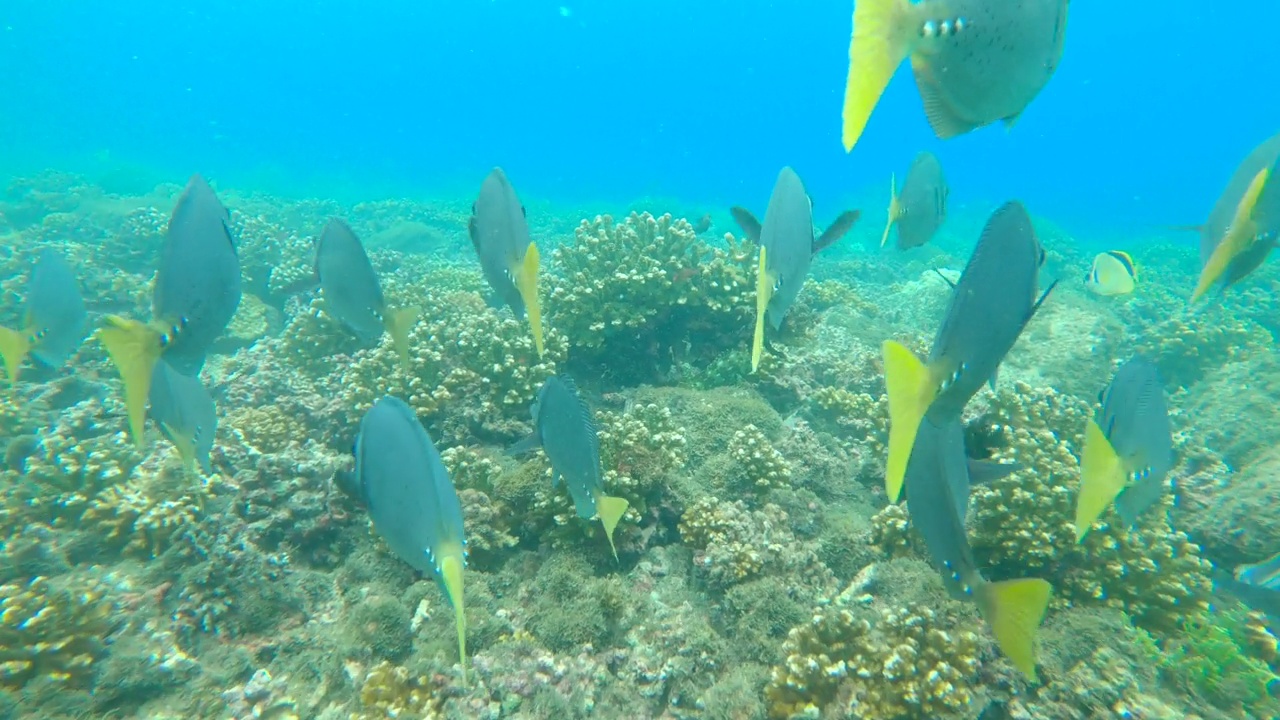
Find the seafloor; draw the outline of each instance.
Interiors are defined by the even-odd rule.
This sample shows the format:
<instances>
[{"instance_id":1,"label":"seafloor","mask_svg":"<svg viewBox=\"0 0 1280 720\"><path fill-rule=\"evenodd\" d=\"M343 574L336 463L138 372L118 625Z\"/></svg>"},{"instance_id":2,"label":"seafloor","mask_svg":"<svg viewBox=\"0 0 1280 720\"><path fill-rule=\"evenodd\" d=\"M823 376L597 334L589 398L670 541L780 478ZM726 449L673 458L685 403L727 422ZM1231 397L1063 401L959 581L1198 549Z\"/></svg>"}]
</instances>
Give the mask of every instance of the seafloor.
<instances>
[{"instance_id":1,"label":"seafloor","mask_svg":"<svg viewBox=\"0 0 1280 720\"><path fill-rule=\"evenodd\" d=\"M525 324L489 307L465 229L470 203L289 201L222 188L236 228L246 289L239 312L203 374L220 407L212 475L193 482L168 444L153 436L141 455L128 440L117 374L92 339L64 369L26 370L14 389L1 388L0 717L45 718L884 718L1269 718L1277 707L1266 691L1280 660L1266 616L1214 594L1210 570L1259 560L1280 550L1279 360L1273 351L1280 300L1274 263L1225 296L1188 309L1197 264L1194 235L1127 239L1140 264L1138 292L1120 300L1089 296L1080 281L1093 253L1045 218L1036 220L1058 287L1007 358L994 393L984 389L969 408L970 453L1022 462L1024 470L973 491L969 535L987 578L1048 577L1056 594L1041 632L1039 684L1028 683L996 651L974 608L949 598L898 507L886 507L882 484L886 423L878 346L889 337L926 349L949 292L933 268L960 270L984 217L954 217L933 245L907 254L873 251L882 222L875 207L853 235L821 259L758 375L747 374L753 304L752 250L735 239L722 208L708 234L661 213L572 219L529 208L542 250L547 357L539 362ZM136 198L110 194L78 177L50 173L9 183L0 200L0 325L18 325L25 279L37 249L54 245L72 263L91 311L147 318L150 281L178 184ZM438 588L388 552L359 505L331 487L334 471L348 469L357 419L384 392L411 403L443 452L463 503L472 557L466 579L470 683L462 685L451 612ZM1131 532L1102 522L1077 549L1072 524L1082 428L1115 365L1138 352L1157 363L1168 387L1177 451L1176 492ZM514 460L502 451L529 431L529 405L542 379L555 372L572 374L597 410L608 493L629 499L614 561L598 523L577 520L563 486L553 491L542 455ZM406 374L388 346L362 347L303 295L287 293L310 272L312 236L334 215L345 217L366 242L392 302L422 306Z\"/></svg>"}]
</instances>

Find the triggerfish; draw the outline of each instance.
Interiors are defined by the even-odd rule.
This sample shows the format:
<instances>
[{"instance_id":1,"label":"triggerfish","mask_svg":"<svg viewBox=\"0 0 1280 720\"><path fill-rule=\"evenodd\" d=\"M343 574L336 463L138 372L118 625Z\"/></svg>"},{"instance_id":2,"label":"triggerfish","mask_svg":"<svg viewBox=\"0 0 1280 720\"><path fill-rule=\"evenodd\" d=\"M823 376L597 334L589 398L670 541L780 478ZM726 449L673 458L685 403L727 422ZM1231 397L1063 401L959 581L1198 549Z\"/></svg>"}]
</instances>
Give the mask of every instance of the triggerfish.
<instances>
[{"instance_id":1,"label":"triggerfish","mask_svg":"<svg viewBox=\"0 0 1280 720\"><path fill-rule=\"evenodd\" d=\"M819 237L815 238L812 213L812 203L798 175L789 167L784 167L778 176L767 207L763 225L745 208L731 207L731 213L747 237L759 245L757 285L757 308L752 347L752 373L759 367L764 341L764 323L766 316L774 330L778 330L800 291L816 253L831 245L849 231L859 218L859 211L844 211Z\"/></svg>"},{"instance_id":2,"label":"triggerfish","mask_svg":"<svg viewBox=\"0 0 1280 720\"><path fill-rule=\"evenodd\" d=\"M1280 238L1280 178L1275 177L1280 171L1280 134L1276 134L1254 149L1239 166L1211 211L1206 223L1198 229L1201 235L1200 249L1202 270L1190 301L1195 302L1216 284L1223 290L1242 279L1262 264Z\"/></svg>"},{"instance_id":3,"label":"triggerfish","mask_svg":"<svg viewBox=\"0 0 1280 720\"><path fill-rule=\"evenodd\" d=\"M417 307L394 309L387 305L377 276L360 241L348 225L335 217L328 222L316 243L315 269L325 310L365 342L381 337L384 330L389 334L402 365L407 371L409 367L408 335L419 314Z\"/></svg>"},{"instance_id":4,"label":"triggerfish","mask_svg":"<svg viewBox=\"0 0 1280 720\"><path fill-rule=\"evenodd\" d=\"M918 427L927 414L939 425L945 420L959 417L968 402L984 383L993 383L1000 364L1054 286L1039 294L1039 270L1044 261L1044 251L1036 237L1029 214L1021 204L1013 200L1000 208L991 216L962 274L953 289L949 305L926 362L921 362L907 347L889 340L883 344L883 358L890 417L890 430L886 468L886 491L891 502L898 500Z\"/></svg>"},{"instance_id":5,"label":"triggerfish","mask_svg":"<svg viewBox=\"0 0 1280 720\"><path fill-rule=\"evenodd\" d=\"M950 138L997 121L1011 125L1051 78L1062 57L1069 0L1023 0L1019 2L993 2L989 0L855 0L843 113L843 142L846 152L852 150L898 66L909 56L927 119L938 138Z\"/></svg>"},{"instance_id":6,"label":"triggerfish","mask_svg":"<svg viewBox=\"0 0 1280 720\"><path fill-rule=\"evenodd\" d=\"M508 452L519 455L541 446L551 466L553 488L563 478L574 501L578 517L584 519L600 518L615 558L618 558L612 534L629 505L626 499L604 495L598 435L590 410L580 397L572 379L566 376L551 376L542 384L532 409L534 431L529 437L513 446Z\"/></svg>"},{"instance_id":7,"label":"triggerfish","mask_svg":"<svg viewBox=\"0 0 1280 720\"><path fill-rule=\"evenodd\" d=\"M198 378L178 373L162 358L155 365L150 385L149 415L176 449L187 473L192 473L197 462L206 475L212 472L209 456L212 449L217 427L216 407L213 399Z\"/></svg>"},{"instance_id":8,"label":"triggerfish","mask_svg":"<svg viewBox=\"0 0 1280 720\"><path fill-rule=\"evenodd\" d=\"M527 316L537 352L541 356L545 352L538 293L539 251L531 239L524 209L502 168L494 168L484 180L479 196L473 206L468 230L486 280L500 301L508 306L518 319Z\"/></svg>"},{"instance_id":9,"label":"triggerfish","mask_svg":"<svg viewBox=\"0 0 1280 720\"><path fill-rule=\"evenodd\" d=\"M466 623L463 592L463 570L466 566L467 552L460 501L439 453L412 409L398 398L388 396L379 400L364 416L354 445L355 465L354 484L369 511L375 529L397 556L416 569L435 579L453 608L463 682L466 683Z\"/></svg>"},{"instance_id":10,"label":"triggerfish","mask_svg":"<svg viewBox=\"0 0 1280 720\"><path fill-rule=\"evenodd\" d=\"M43 365L53 368L62 366L81 344L88 330L85 306L73 273L61 255L46 248L40 254L28 284L21 327L16 330L0 326L0 351L10 383L16 383L23 360L29 355Z\"/></svg>"},{"instance_id":11,"label":"triggerfish","mask_svg":"<svg viewBox=\"0 0 1280 720\"><path fill-rule=\"evenodd\" d=\"M939 160L931 153L922 150L914 159L909 169L900 193L896 186L896 178L891 178L891 195L888 213L888 220L881 239L881 247L885 246L892 228L896 225L898 233L897 247L902 251L926 244L945 220L949 190Z\"/></svg>"},{"instance_id":12,"label":"triggerfish","mask_svg":"<svg viewBox=\"0 0 1280 720\"><path fill-rule=\"evenodd\" d=\"M1114 296L1132 293L1136 287L1137 271L1132 257L1127 253L1120 251L1107 251L1098 254L1094 259L1090 269L1086 274L1084 280L1086 288L1095 294L1103 296Z\"/></svg>"},{"instance_id":13,"label":"triggerfish","mask_svg":"<svg viewBox=\"0 0 1280 720\"><path fill-rule=\"evenodd\" d=\"M1096 520L1114 501L1122 521L1128 526L1134 524L1141 513L1158 501L1165 488L1165 477L1173 465L1172 434L1163 387L1155 365L1140 357L1133 357L1117 370L1110 384L1100 395L1101 407L1095 418L1087 421L1080 467L1081 476L1075 519L1077 542L1082 540Z\"/></svg>"},{"instance_id":14,"label":"triggerfish","mask_svg":"<svg viewBox=\"0 0 1280 720\"><path fill-rule=\"evenodd\" d=\"M141 447L151 380L156 362L162 356L179 374L197 376L211 345L221 335L238 307L241 295L241 274L228 212L209 185L198 175L193 176L179 199L170 219L153 288L151 321L147 323L112 315L106 318L106 324L96 333L121 375L130 428L136 443Z\"/></svg>"},{"instance_id":15,"label":"triggerfish","mask_svg":"<svg viewBox=\"0 0 1280 720\"><path fill-rule=\"evenodd\" d=\"M933 563L942 572L945 585L954 597L974 600L1001 650L1024 675L1035 682L1035 635L1046 611L1052 588L1046 580L1033 578L988 582L979 571L967 539L965 520L968 504L971 464L965 454L963 426L959 417L945 418L939 426L929 417L920 422L907 470L907 506L911 525L921 533ZM988 464L989 480L1014 470L1017 466Z\"/></svg>"}]
</instances>

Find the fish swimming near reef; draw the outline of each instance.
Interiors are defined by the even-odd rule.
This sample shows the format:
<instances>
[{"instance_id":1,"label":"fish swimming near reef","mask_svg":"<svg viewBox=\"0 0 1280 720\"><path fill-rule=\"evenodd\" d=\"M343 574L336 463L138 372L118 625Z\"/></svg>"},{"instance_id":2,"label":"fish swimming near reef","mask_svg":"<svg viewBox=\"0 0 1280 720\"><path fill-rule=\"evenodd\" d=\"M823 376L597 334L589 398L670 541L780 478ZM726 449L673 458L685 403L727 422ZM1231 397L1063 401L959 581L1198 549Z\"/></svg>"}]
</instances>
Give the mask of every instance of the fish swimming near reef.
<instances>
[{"instance_id":1,"label":"fish swimming near reef","mask_svg":"<svg viewBox=\"0 0 1280 720\"><path fill-rule=\"evenodd\" d=\"M385 331L389 334L402 365L407 371L409 367L408 336L421 311L415 307L392 309L386 302L377 276L360 241L348 225L340 219L333 218L327 224L316 243L315 269L325 310L364 341L376 339Z\"/></svg>"},{"instance_id":2,"label":"fish swimming near reef","mask_svg":"<svg viewBox=\"0 0 1280 720\"><path fill-rule=\"evenodd\" d=\"M29 356L43 365L54 368L62 366L79 347L88 331L88 323L85 305L73 272L61 255L48 248L40 253L28 284L21 325L17 330L0 326L0 353L10 383L16 383L22 363Z\"/></svg>"},{"instance_id":3,"label":"fish swimming near reef","mask_svg":"<svg viewBox=\"0 0 1280 720\"><path fill-rule=\"evenodd\" d=\"M888 220L881 239L881 247L885 246L892 228L896 226L898 233L897 247L902 250L918 247L927 243L945 220L949 190L939 161L931 152L920 152L912 162L900 193L896 186L896 179L891 179L891 196L888 213Z\"/></svg>"},{"instance_id":4,"label":"fish swimming near reef","mask_svg":"<svg viewBox=\"0 0 1280 720\"><path fill-rule=\"evenodd\" d=\"M175 447L187 472L192 473L197 462L205 474L211 474L210 456L217 428L217 415L214 401L198 378L181 374L172 368L165 359L155 362L149 396L149 416L159 427L162 433Z\"/></svg>"},{"instance_id":5,"label":"fish swimming near reef","mask_svg":"<svg viewBox=\"0 0 1280 720\"><path fill-rule=\"evenodd\" d=\"M155 363L162 357L180 374L197 376L211 345L222 334L237 308L241 297L241 273L228 212L209 185L198 175L193 176L176 204L167 229L153 291L151 321L147 323L110 314L96 335L121 375L131 433L139 447L144 443L143 428Z\"/></svg>"},{"instance_id":6,"label":"fish swimming near reef","mask_svg":"<svg viewBox=\"0 0 1280 720\"><path fill-rule=\"evenodd\" d=\"M890 428L885 488L891 503L898 500L918 427L927 414L939 424L943 419L959 417L965 406L983 384L994 384L1000 363L1057 283L1040 293L1038 275L1045 256L1025 207L1013 200L992 214L961 276L953 287L951 299L926 362L921 362L909 348L890 340L883 343L883 360L890 415Z\"/></svg>"},{"instance_id":7,"label":"fish swimming near reef","mask_svg":"<svg viewBox=\"0 0 1280 720\"><path fill-rule=\"evenodd\" d=\"M1114 296L1132 293L1136 287L1137 271L1132 257L1127 253L1120 251L1104 251L1095 257L1089 270L1086 274L1084 280L1086 288L1092 293L1103 296Z\"/></svg>"},{"instance_id":8,"label":"fish swimming near reef","mask_svg":"<svg viewBox=\"0 0 1280 720\"><path fill-rule=\"evenodd\" d=\"M1256 587L1268 589L1274 591L1280 591L1280 552L1258 563L1244 564L1236 567L1233 574L1236 580Z\"/></svg>"},{"instance_id":9,"label":"fish swimming near reef","mask_svg":"<svg viewBox=\"0 0 1280 720\"><path fill-rule=\"evenodd\" d=\"M1114 501L1123 522L1129 527L1135 523L1139 515L1158 501L1165 489L1165 478L1173 465L1172 434L1163 387L1156 366L1141 357L1134 357L1119 368L1108 386L1100 396L1102 405L1095 418L1087 422L1080 466L1081 477L1075 519L1077 543L1083 539L1093 524Z\"/></svg>"},{"instance_id":10,"label":"fish swimming near reef","mask_svg":"<svg viewBox=\"0 0 1280 720\"><path fill-rule=\"evenodd\" d=\"M1280 134L1276 134L1254 149L1239 166L1215 204L1205 224L1198 228L1201 235L1200 249L1202 270L1191 298L1193 303L1215 285L1224 290L1244 278L1262 264L1280 239L1280 163Z\"/></svg>"},{"instance_id":11,"label":"fish swimming near reef","mask_svg":"<svg viewBox=\"0 0 1280 720\"><path fill-rule=\"evenodd\" d=\"M924 540L933 564L942 572L945 585L954 597L975 602L1002 651L1023 674L1032 680L1036 679L1034 646L1037 629L1045 614L1052 590L1047 580L1033 578L988 582L979 571L967 538L965 520L971 483L970 468L972 464L965 455L963 426L959 417L944 418L938 426L931 417L921 420L907 468L907 507L911 525L917 529ZM1015 470L1018 466L984 463L991 479Z\"/></svg>"},{"instance_id":12,"label":"fish swimming near reef","mask_svg":"<svg viewBox=\"0 0 1280 720\"><path fill-rule=\"evenodd\" d=\"M354 447L355 469L352 482L369 511L375 529L396 555L411 566L436 580L454 610L462 679L466 683L466 623L463 592L463 576L467 555L461 503L439 453L412 409L400 399L388 396L379 400L363 417Z\"/></svg>"},{"instance_id":13,"label":"fish swimming near reef","mask_svg":"<svg viewBox=\"0 0 1280 720\"><path fill-rule=\"evenodd\" d=\"M712 227L713 223L711 214L707 213L698 220L693 226L694 234L701 235L705 233Z\"/></svg>"},{"instance_id":14,"label":"fish swimming near reef","mask_svg":"<svg viewBox=\"0 0 1280 720\"><path fill-rule=\"evenodd\" d=\"M539 250L530 237L525 210L502 169L494 168L483 182L479 196L473 205L469 226L469 234L478 257L486 280L498 298L510 308L518 319L527 316L538 355L544 355L544 344L538 293Z\"/></svg>"},{"instance_id":15,"label":"fish swimming near reef","mask_svg":"<svg viewBox=\"0 0 1280 720\"><path fill-rule=\"evenodd\" d=\"M534 433L508 450L512 454L520 454L541 447L551 465L553 488L563 478L574 501L577 515L583 519L600 518L613 553L617 557L613 536L618 523L628 507L628 501L604 494L598 435L590 410L582 400L572 379L566 376L551 376L542 384L532 409Z\"/></svg>"},{"instance_id":16,"label":"fish swimming near reef","mask_svg":"<svg viewBox=\"0 0 1280 720\"><path fill-rule=\"evenodd\" d=\"M1025 0L1018 2L992 2L988 0L855 0L849 55L849 67L844 96L842 141L847 153L856 145L874 109L900 63L909 56L928 122L938 137L947 139L1000 120L1011 126L1051 78L1062 58L1069 0Z\"/></svg>"},{"instance_id":17,"label":"fish swimming near reef","mask_svg":"<svg viewBox=\"0 0 1280 720\"><path fill-rule=\"evenodd\" d=\"M778 330L800 291L815 255L834 243L850 230L859 218L859 210L845 211L818 238L814 237L812 203L798 175L789 167L783 167L776 181L762 224L747 210L741 207L731 207L731 213L747 237L759 245L757 285L757 308L752 349L752 373L758 369L764 342L764 324L766 316L774 330Z\"/></svg>"}]
</instances>

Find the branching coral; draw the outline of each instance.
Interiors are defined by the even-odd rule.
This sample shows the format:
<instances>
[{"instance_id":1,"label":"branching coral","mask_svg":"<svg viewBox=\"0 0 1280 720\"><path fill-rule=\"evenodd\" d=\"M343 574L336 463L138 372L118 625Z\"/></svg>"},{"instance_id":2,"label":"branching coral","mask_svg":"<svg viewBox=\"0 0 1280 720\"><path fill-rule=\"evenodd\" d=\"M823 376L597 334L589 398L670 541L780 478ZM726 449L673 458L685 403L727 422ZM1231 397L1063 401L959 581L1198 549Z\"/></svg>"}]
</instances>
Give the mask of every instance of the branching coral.
<instances>
[{"instance_id":1,"label":"branching coral","mask_svg":"<svg viewBox=\"0 0 1280 720\"><path fill-rule=\"evenodd\" d=\"M25 473L8 470L0 471L10 479L5 484L5 502L11 522L51 522L57 524L73 523L80 518L96 496L104 490L129 478L142 459L132 442L123 433L78 439L69 432L56 431L42 437L32 454L25 457Z\"/></svg>"},{"instance_id":2,"label":"branching coral","mask_svg":"<svg viewBox=\"0 0 1280 720\"><path fill-rule=\"evenodd\" d=\"M1209 308L1195 313L1186 312L1165 318L1146 327L1137 340L1136 351L1156 363L1164 380L1170 389L1190 385L1203 377L1207 372L1255 353L1265 354L1271 352L1273 341L1269 332L1255 322L1219 308Z\"/></svg>"},{"instance_id":3,"label":"branching coral","mask_svg":"<svg viewBox=\"0 0 1280 720\"><path fill-rule=\"evenodd\" d=\"M774 447L761 430L754 425L748 424L734 433L728 444L728 450L733 466L732 474L726 479L732 491L760 492L775 488L789 487L792 477L790 464Z\"/></svg>"},{"instance_id":4,"label":"branching coral","mask_svg":"<svg viewBox=\"0 0 1280 720\"><path fill-rule=\"evenodd\" d=\"M684 542L696 550L695 566L708 581L717 586L726 587L766 573L788 576L799 584L818 586L829 584L833 578L817 558L815 550L807 543L800 542L791 531L786 513L775 505L767 504L760 510L752 511L741 501L724 502L715 497L707 497L697 501L684 510L679 527Z\"/></svg>"},{"instance_id":5,"label":"branching coral","mask_svg":"<svg viewBox=\"0 0 1280 720\"><path fill-rule=\"evenodd\" d=\"M865 718L933 718L958 717L971 701L979 664L979 638L972 632L951 630L928 608L912 605L905 608L881 610L878 614L859 615L849 610L830 608L814 616L809 623L792 629L784 645L785 663L775 668L765 691L770 717L784 719L799 715L810 716L838 705L838 716Z\"/></svg>"},{"instance_id":6,"label":"branching coral","mask_svg":"<svg viewBox=\"0 0 1280 720\"><path fill-rule=\"evenodd\" d=\"M88 680L93 664L106 652L105 638L110 629L114 608L102 588L94 584L80 585L57 583L45 577L36 577L26 582L0 584L0 686L19 687L39 676L61 682L82 683Z\"/></svg>"},{"instance_id":7,"label":"branching coral","mask_svg":"<svg viewBox=\"0 0 1280 720\"><path fill-rule=\"evenodd\" d=\"M169 547L176 533L188 525L197 521L201 514L198 500L190 493L175 500L159 499L132 483L109 487L94 498L80 519L80 527L99 536L103 547L122 550L126 555L148 559L155 557Z\"/></svg>"}]
</instances>

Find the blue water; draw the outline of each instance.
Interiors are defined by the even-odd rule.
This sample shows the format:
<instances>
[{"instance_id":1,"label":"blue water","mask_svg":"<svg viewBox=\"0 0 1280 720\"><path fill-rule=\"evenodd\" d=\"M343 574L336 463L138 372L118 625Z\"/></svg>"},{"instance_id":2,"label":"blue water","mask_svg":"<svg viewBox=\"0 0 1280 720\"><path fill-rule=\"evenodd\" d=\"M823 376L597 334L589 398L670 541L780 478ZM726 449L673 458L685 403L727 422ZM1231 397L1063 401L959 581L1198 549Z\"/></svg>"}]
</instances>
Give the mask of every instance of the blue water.
<instances>
[{"instance_id":1,"label":"blue water","mask_svg":"<svg viewBox=\"0 0 1280 720\"><path fill-rule=\"evenodd\" d=\"M501 164L526 196L601 205L651 196L762 208L779 167L791 163L806 181L823 220L844 203L884 198L889 172L904 169L914 151L928 147L941 155L958 203L993 203L1012 196L1082 232L1200 221L1240 158L1276 129L1274 9L1267 3L1111 2L1073 2L1063 65L1011 133L994 127L943 144L931 136L906 66L891 85L855 152L845 156L838 137L852 3L701 0L461 0L457 2L300 0L191 2L134 0L106 3L5 0L0 10L0 174L55 168L95 173L126 167L177 182L199 170L227 186L340 197L474 192L489 166Z\"/></svg>"}]
</instances>

